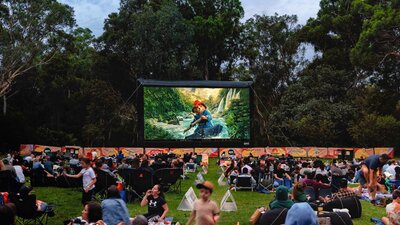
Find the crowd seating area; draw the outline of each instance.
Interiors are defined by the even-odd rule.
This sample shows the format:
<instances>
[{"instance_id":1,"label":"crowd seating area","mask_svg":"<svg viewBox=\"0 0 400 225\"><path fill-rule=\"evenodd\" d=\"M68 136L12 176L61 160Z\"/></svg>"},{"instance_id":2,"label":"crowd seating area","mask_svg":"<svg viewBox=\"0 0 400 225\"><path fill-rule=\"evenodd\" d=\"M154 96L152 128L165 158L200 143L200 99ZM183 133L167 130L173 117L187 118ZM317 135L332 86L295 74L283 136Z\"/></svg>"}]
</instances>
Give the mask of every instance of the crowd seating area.
<instances>
[{"instance_id":1,"label":"crowd seating area","mask_svg":"<svg viewBox=\"0 0 400 225\"><path fill-rule=\"evenodd\" d=\"M239 157L222 152L216 166L220 167L221 176L218 182L218 186L226 186L233 191L257 191L261 193L275 195L275 199L260 212L254 224L266 225L273 224L285 224L291 207L295 204L306 203L318 216L318 222L323 225L327 220L322 219L328 217L331 224L353 224L352 219L361 217L363 212L360 200L371 200L364 186L359 184L364 159L344 160L323 160L319 158L295 158L290 155L274 156L270 155ZM192 153L181 156L173 154L141 155L126 157L121 154L109 157L98 157L94 155L91 162L96 175L96 180L93 200L99 202L107 198L107 191L112 186L117 186L121 194L121 198L126 202L142 201L149 189L157 185L162 188L162 192L171 192L181 193L181 183L187 173L207 170L208 163L203 163L202 157ZM82 169L80 161L77 155L66 155L61 152L55 154L48 154L42 153L25 157L9 154L2 162L0 173L0 190L2 197L0 203L13 203L19 223L26 224L33 221L34 224L47 224L50 216L55 215L52 205L46 205L45 210L37 210L38 201L35 195L23 196L20 191L27 186L38 187L52 187L82 189L82 180L66 176L80 173ZM382 168L385 176L380 177L377 185L378 191L377 197L370 202L374 205L385 206L393 201L390 194L399 187L397 180L400 176L400 169L396 160L389 160ZM385 222L378 218L373 218L379 224Z\"/></svg>"}]
</instances>

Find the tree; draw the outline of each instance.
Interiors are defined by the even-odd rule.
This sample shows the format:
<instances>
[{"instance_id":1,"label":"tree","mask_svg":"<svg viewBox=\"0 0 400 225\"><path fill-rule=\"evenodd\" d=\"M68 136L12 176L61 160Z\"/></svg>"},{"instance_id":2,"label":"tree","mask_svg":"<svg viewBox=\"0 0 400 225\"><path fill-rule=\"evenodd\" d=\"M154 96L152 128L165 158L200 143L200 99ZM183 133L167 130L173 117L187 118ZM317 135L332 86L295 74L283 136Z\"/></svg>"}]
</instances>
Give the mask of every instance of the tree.
<instances>
[{"instance_id":1,"label":"tree","mask_svg":"<svg viewBox=\"0 0 400 225\"><path fill-rule=\"evenodd\" d=\"M153 8L148 4L140 4L136 1L122 1L120 13L115 13L110 15L105 24L105 32L99 40L101 46L100 50L109 56L116 55L122 61L129 72L129 76L135 81L140 77L156 79L178 79L187 76L196 76L196 71L192 66L196 51L195 47L192 43L193 30L191 25L185 22L175 3L171 1L164 1L158 10Z\"/></svg>"},{"instance_id":2,"label":"tree","mask_svg":"<svg viewBox=\"0 0 400 225\"><path fill-rule=\"evenodd\" d=\"M235 51L238 47L238 42L241 32L241 26L240 19L244 16L244 11L239 0L178 0L177 3L185 19L187 19L194 29L194 35L193 39L198 51L197 64L202 72L203 79L208 80L219 80L222 76L222 69L223 64L228 62L235 56Z\"/></svg>"},{"instance_id":3,"label":"tree","mask_svg":"<svg viewBox=\"0 0 400 225\"><path fill-rule=\"evenodd\" d=\"M268 118L270 110L279 103L281 97L291 83L295 80L298 70L304 62L303 57L304 53L299 41L297 33L301 27L297 24L297 17L285 15L281 16L276 15L274 16L256 16L245 23L240 43L242 57L239 66L243 68L239 77L241 79L249 79L254 80L254 88L256 92L255 109L257 115L255 122L259 128L255 133L261 134L259 140L267 139L270 144L272 142L269 131L270 124Z\"/></svg>"},{"instance_id":4,"label":"tree","mask_svg":"<svg viewBox=\"0 0 400 225\"><path fill-rule=\"evenodd\" d=\"M271 122L270 131L274 135L274 142L280 144L286 144L288 138L294 146L297 145L326 146L351 145L352 141L347 131L349 124L354 119L355 109L350 100L351 91L346 85L352 78L352 74L345 70L336 70L332 67L328 66L319 66L315 69L309 68L303 71L298 81L289 86L283 97L279 106L273 112L270 117ZM284 137L279 129L283 130Z\"/></svg>"},{"instance_id":5,"label":"tree","mask_svg":"<svg viewBox=\"0 0 400 225\"><path fill-rule=\"evenodd\" d=\"M70 7L57 2L56 0L37 0L33 1L27 0L4 0L0 2L0 92L0 97L5 96L18 77L31 69L49 62L53 57L55 52L60 46L62 42L60 38L67 28L71 28L75 23L73 16L73 11Z\"/></svg>"},{"instance_id":6,"label":"tree","mask_svg":"<svg viewBox=\"0 0 400 225\"><path fill-rule=\"evenodd\" d=\"M391 60L400 62L400 1L376 1L378 2L370 1L371 2L358 0L353 4L356 10L365 17L362 31L358 40L351 53L353 63L367 69L372 69L383 66L382 63L390 63Z\"/></svg>"},{"instance_id":7,"label":"tree","mask_svg":"<svg viewBox=\"0 0 400 225\"><path fill-rule=\"evenodd\" d=\"M353 70L352 64L350 58L350 51L356 44L362 31L363 17L352 5L353 0L321 0L320 7L317 18L311 18L303 28L300 34L302 40L313 45L317 51L321 52L322 57L315 62L319 64L322 63L333 66L340 70L344 69ZM366 77L362 77L359 79L363 79Z\"/></svg>"}]
</instances>

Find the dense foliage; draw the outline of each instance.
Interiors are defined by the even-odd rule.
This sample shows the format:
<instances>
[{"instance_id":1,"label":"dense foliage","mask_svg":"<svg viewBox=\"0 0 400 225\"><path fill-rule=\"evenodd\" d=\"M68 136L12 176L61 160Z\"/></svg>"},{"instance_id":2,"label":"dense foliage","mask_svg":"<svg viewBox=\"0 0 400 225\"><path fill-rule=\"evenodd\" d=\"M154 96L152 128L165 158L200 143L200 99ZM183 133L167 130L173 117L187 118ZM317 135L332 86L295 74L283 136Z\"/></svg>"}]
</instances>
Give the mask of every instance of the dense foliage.
<instances>
[{"instance_id":1,"label":"dense foliage","mask_svg":"<svg viewBox=\"0 0 400 225\"><path fill-rule=\"evenodd\" d=\"M0 93L2 109L0 120L0 148L5 149L15 148L22 143L39 143L51 145L63 145L67 144L113 146L136 145L140 131L137 123L138 119L135 90L138 78L169 80L254 80L254 91L252 119L254 145L347 146L389 146L398 147L400 142L400 0L321 0L319 13L304 25L298 25L296 15L257 15L247 21L243 21L243 9L239 0L121 0L119 11L109 15L105 21L104 32L100 37L94 37L89 30L76 26L72 9L54 0L17 1L1 0L0 5ZM314 58L304 58L304 48L315 48ZM228 123L235 124L235 114L243 112L232 111ZM161 131L153 130L163 136Z\"/></svg>"}]
</instances>

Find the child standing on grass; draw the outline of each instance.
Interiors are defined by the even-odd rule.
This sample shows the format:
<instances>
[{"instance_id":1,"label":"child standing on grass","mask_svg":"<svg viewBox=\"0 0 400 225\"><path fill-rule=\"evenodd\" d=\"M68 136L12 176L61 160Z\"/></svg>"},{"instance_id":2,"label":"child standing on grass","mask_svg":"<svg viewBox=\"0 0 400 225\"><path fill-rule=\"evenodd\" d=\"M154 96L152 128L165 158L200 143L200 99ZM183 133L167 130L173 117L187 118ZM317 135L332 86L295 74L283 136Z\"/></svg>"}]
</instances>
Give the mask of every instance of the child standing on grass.
<instances>
[{"instance_id":1,"label":"child standing on grass","mask_svg":"<svg viewBox=\"0 0 400 225\"><path fill-rule=\"evenodd\" d=\"M91 202L93 195L93 190L95 187L96 180L96 176L94 171L91 166L90 161L88 158L83 158L81 161L82 171L81 169L80 173L75 175L65 174L65 176L73 178L78 178L82 177L83 185L82 201L81 202L83 206L85 206L87 202Z\"/></svg>"},{"instance_id":2,"label":"child standing on grass","mask_svg":"<svg viewBox=\"0 0 400 225\"><path fill-rule=\"evenodd\" d=\"M195 221L196 219L196 225L216 225L219 219L219 209L216 203L215 202L210 200L211 195L214 187L212 183L208 181L204 181L203 183L197 184L196 188L200 189L200 199L199 199L195 201L193 210L188 222L187 221L187 225L191 225L194 219Z\"/></svg>"}]
</instances>

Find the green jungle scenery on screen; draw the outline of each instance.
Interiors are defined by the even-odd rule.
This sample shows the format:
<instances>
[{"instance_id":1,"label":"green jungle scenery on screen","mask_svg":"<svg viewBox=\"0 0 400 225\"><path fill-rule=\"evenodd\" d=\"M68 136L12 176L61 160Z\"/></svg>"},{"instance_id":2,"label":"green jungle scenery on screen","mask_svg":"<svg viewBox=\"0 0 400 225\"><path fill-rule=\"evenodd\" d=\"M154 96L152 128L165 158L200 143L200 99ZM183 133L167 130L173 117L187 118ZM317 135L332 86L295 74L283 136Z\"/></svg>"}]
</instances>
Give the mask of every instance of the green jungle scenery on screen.
<instances>
[{"instance_id":1,"label":"green jungle scenery on screen","mask_svg":"<svg viewBox=\"0 0 400 225\"><path fill-rule=\"evenodd\" d=\"M245 88L194 88L160 87L144 87L144 120L145 124L144 131L144 136L145 140L164 140L219 139L250 140L250 117L249 94L249 89Z\"/></svg>"}]
</instances>

